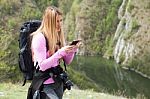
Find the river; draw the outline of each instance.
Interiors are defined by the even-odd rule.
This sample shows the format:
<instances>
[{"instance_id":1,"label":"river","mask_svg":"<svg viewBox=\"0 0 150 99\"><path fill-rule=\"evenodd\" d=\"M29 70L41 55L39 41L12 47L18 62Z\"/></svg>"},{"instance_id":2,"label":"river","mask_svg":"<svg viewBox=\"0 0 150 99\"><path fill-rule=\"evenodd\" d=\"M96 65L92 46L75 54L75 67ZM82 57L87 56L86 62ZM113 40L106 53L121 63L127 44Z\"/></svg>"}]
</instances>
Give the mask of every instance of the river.
<instances>
[{"instance_id":1,"label":"river","mask_svg":"<svg viewBox=\"0 0 150 99\"><path fill-rule=\"evenodd\" d=\"M112 60L109 60L102 58L98 56L76 56L72 64L74 69L79 71L83 72L99 86L100 89L101 87L102 92L106 92L106 93L122 95L127 97L134 98L132 97L142 96L147 97L150 99L150 79L148 79L132 71L127 70L120 68L121 67Z\"/></svg>"}]
</instances>

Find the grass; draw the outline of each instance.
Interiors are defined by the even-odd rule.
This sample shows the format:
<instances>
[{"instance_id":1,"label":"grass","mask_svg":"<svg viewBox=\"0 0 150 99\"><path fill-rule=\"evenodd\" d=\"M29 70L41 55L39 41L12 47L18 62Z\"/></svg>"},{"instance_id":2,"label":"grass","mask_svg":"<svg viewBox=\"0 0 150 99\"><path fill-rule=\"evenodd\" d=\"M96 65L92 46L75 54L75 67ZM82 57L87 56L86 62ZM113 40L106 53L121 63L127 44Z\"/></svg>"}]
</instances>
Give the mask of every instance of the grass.
<instances>
[{"instance_id":1,"label":"grass","mask_svg":"<svg viewBox=\"0 0 150 99\"><path fill-rule=\"evenodd\" d=\"M30 84L28 82L25 86L21 86L21 83L11 84L13 83L1 83L0 86L0 99L26 99L27 90ZM95 92L92 90L80 90L74 87L73 86L72 90L68 91L68 90L65 91L63 99L124 99L126 98L111 95L103 93L99 93Z\"/></svg>"},{"instance_id":2,"label":"grass","mask_svg":"<svg viewBox=\"0 0 150 99\"><path fill-rule=\"evenodd\" d=\"M29 84L23 87L22 88L21 84L17 83L19 84L4 83L1 83L0 86L0 99L25 99L27 91L27 86L29 86Z\"/></svg>"}]
</instances>

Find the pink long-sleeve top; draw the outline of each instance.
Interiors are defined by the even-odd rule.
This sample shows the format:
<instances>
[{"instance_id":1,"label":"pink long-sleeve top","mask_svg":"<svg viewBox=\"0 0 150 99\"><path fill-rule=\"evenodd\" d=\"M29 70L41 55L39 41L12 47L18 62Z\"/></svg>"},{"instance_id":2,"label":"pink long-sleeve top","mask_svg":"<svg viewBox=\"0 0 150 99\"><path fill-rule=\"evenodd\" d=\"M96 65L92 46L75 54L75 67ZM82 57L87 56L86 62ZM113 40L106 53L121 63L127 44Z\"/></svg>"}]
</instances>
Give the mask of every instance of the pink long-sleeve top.
<instances>
[{"instance_id":1,"label":"pink long-sleeve top","mask_svg":"<svg viewBox=\"0 0 150 99\"><path fill-rule=\"evenodd\" d=\"M33 58L34 62L38 62L38 64L40 68L41 71L44 71L52 67L55 67L59 65L59 59L63 58L63 60L64 60L66 64L70 64L72 61L74 56L74 52L75 53L77 49L75 49L71 52L69 53L65 53L67 52L63 49L59 49L57 52L50 56L49 53L49 51L47 51L46 46L46 40L43 34L41 33L37 33L39 34L34 35L32 41L32 46L31 44L33 54ZM46 84L54 83L54 80L51 78L48 79L43 83Z\"/></svg>"}]
</instances>

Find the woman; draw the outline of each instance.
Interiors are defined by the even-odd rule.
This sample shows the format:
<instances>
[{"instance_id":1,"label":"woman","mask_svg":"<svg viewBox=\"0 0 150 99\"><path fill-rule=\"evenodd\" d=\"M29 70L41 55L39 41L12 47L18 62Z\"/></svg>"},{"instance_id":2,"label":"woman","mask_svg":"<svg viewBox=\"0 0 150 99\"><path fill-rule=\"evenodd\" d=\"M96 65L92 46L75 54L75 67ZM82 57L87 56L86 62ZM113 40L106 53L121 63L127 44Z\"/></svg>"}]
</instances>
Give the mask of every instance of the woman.
<instances>
[{"instance_id":1,"label":"woman","mask_svg":"<svg viewBox=\"0 0 150 99\"><path fill-rule=\"evenodd\" d=\"M64 47L65 43L64 35L61 29L62 16L58 9L54 7L49 7L47 8L46 8L41 25L37 31L33 33L32 34L33 38L32 39L31 50L32 48L33 59L34 63L38 63L40 72L41 71L45 71L51 68L53 68L59 66L60 60L65 60L63 61L67 64L70 64L72 61L75 53L80 44L79 43L76 45L65 46ZM53 78L52 76L45 81L43 83L43 90L50 99L62 99L63 93L63 85L62 81L56 82Z\"/></svg>"}]
</instances>

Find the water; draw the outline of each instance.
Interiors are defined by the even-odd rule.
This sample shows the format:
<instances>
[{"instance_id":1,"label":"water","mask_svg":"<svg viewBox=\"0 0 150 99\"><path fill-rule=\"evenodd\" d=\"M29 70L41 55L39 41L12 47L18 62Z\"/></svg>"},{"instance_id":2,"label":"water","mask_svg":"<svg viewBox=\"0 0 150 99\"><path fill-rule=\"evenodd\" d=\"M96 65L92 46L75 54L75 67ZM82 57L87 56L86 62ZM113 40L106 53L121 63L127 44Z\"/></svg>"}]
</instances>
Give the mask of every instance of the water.
<instances>
[{"instance_id":1,"label":"water","mask_svg":"<svg viewBox=\"0 0 150 99\"><path fill-rule=\"evenodd\" d=\"M97 83L99 87L103 92L105 92L113 94L123 95L127 97L136 97L140 95L144 95L146 97L150 98L150 80L146 78L145 78L138 74L132 71L127 70L120 68L118 64L117 64L113 61L104 59L104 58L93 56L88 57L84 56L76 56L72 64L74 69L78 70L79 71L84 71L87 76L91 79L95 81L96 85Z\"/></svg>"}]
</instances>

